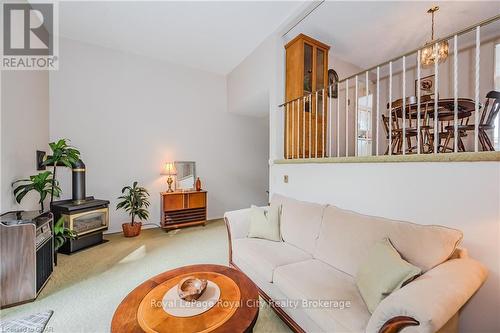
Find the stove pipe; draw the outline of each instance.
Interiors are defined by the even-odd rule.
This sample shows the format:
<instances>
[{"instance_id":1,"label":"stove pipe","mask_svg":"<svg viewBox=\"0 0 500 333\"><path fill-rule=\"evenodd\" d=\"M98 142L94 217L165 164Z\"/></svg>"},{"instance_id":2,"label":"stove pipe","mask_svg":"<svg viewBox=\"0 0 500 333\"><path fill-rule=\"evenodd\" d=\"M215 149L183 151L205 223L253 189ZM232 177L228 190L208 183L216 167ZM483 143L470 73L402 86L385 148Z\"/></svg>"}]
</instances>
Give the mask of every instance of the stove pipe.
<instances>
[{"instance_id":1,"label":"stove pipe","mask_svg":"<svg viewBox=\"0 0 500 333\"><path fill-rule=\"evenodd\" d=\"M79 159L76 163L73 164L72 171L72 199L75 204L79 204L85 201L86 196L85 179L85 165L82 160Z\"/></svg>"}]
</instances>

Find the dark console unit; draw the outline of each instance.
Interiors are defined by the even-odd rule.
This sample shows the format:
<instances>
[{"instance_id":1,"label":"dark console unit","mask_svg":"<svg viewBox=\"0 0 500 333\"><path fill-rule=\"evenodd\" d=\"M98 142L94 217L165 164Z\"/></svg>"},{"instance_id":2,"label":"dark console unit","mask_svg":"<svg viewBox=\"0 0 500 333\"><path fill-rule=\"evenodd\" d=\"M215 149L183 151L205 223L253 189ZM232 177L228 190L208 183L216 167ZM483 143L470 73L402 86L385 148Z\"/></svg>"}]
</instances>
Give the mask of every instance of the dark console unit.
<instances>
[{"instance_id":1,"label":"dark console unit","mask_svg":"<svg viewBox=\"0 0 500 333\"><path fill-rule=\"evenodd\" d=\"M50 277L53 271L53 256L54 252L53 235L53 215L49 212L41 214L37 211L15 211L0 215L0 260L1 264L0 299L0 306L3 308L34 300Z\"/></svg>"}]
</instances>

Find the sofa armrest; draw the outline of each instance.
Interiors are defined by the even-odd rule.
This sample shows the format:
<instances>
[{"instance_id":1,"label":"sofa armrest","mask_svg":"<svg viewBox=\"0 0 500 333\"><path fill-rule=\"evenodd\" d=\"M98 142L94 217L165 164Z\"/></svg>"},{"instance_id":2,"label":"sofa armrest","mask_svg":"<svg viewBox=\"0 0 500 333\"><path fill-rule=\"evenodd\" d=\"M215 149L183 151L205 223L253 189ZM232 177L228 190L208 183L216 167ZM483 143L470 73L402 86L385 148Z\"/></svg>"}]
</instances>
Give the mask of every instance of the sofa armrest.
<instances>
[{"instance_id":1,"label":"sofa armrest","mask_svg":"<svg viewBox=\"0 0 500 333\"><path fill-rule=\"evenodd\" d=\"M232 257L232 240L244 238L247 236L250 224L250 208L233 211L227 212L224 215L224 219L227 231L228 239L229 256L228 260L230 266L233 266Z\"/></svg>"},{"instance_id":2,"label":"sofa armrest","mask_svg":"<svg viewBox=\"0 0 500 333\"><path fill-rule=\"evenodd\" d=\"M227 228L230 232L229 236L231 240L243 238L247 236L249 228L250 222L250 208L245 208L247 209L243 209L227 212L224 214L224 218Z\"/></svg>"},{"instance_id":3,"label":"sofa armrest","mask_svg":"<svg viewBox=\"0 0 500 333\"><path fill-rule=\"evenodd\" d=\"M468 300L480 287L487 277L487 270L481 263L469 258L449 260L435 267L407 285L388 296L379 304L368 323L366 332L397 332L407 326L412 326L408 332L433 333L439 330ZM408 321L408 325L399 325L397 329L387 330L387 323L395 320L395 318L404 318Z\"/></svg>"}]
</instances>

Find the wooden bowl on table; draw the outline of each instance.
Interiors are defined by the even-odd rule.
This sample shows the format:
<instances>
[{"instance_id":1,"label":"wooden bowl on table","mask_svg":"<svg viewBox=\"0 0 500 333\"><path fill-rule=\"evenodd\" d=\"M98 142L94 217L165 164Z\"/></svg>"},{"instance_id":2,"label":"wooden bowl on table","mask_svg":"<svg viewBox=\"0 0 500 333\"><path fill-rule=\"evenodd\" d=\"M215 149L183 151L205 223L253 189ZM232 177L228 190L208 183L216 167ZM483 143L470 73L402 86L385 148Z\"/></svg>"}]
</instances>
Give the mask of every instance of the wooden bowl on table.
<instances>
[{"instance_id":1,"label":"wooden bowl on table","mask_svg":"<svg viewBox=\"0 0 500 333\"><path fill-rule=\"evenodd\" d=\"M178 293L179 297L185 301L189 301L191 302L195 301L202 295L205 290L207 286L207 279L200 279L190 276L181 280L178 285Z\"/></svg>"}]
</instances>

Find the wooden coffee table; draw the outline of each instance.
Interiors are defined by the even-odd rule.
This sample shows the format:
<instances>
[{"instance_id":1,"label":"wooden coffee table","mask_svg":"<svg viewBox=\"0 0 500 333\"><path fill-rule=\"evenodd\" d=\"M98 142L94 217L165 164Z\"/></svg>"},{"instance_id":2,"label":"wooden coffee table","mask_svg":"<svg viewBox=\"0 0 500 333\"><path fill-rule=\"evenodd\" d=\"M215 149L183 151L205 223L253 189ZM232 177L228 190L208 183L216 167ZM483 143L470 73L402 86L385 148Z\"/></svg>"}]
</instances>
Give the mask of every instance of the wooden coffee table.
<instances>
[{"instance_id":1,"label":"wooden coffee table","mask_svg":"<svg viewBox=\"0 0 500 333\"><path fill-rule=\"evenodd\" d=\"M181 267L158 275L144 282L126 296L115 311L111 325L111 333L143 332L248 332L252 331L258 316L259 306L258 290L255 284L244 274L229 267L217 265L205 264ZM176 317L166 313L161 304L162 296L183 278L190 275L207 279L217 284L221 292L219 302L207 311L201 314L189 317Z\"/></svg>"}]
</instances>

